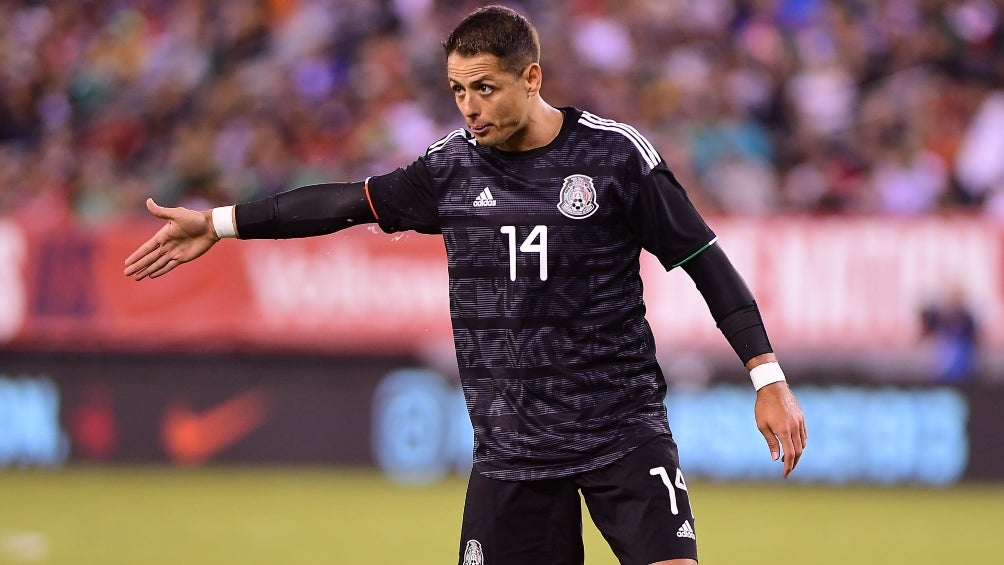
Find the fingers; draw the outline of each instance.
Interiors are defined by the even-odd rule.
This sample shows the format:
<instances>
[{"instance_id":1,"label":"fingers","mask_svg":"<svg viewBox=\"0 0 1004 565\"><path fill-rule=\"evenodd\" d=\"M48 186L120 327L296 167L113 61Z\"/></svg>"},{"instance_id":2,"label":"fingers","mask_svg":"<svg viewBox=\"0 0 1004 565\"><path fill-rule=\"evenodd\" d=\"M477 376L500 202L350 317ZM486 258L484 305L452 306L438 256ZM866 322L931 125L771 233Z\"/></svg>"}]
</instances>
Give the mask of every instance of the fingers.
<instances>
[{"instance_id":1,"label":"fingers","mask_svg":"<svg viewBox=\"0 0 1004 565\"><path fill-rule=\"evenodd\" d=\"M166 272L171 269L164 270L172 260L167 254L159 254L148 267L147 266L144 270L137 274L137 280L147 276L151 278L156 278L161 271Z\"/></svg>"},{"instance_id":2,"label":"fingers","mask_svg":"<svg viewBox=\"0 0 1004 565\"><path fill-rule=\"evenodd\" d=\"M794 469L801 455L801 448L796 446L791 434L783 434L780 438L782 446L785 456L783 461L784 465L784 477L787 478Z\"/></svg>"},{"instance_id":3,"label":"fingers","mask_svg":"<svg viewBox=\"0 0 1004 565\"><path fill-rule=\"evenodd\" d=\"M148 277L155 278L154 274L163 269L169 261L174 260L175 264L172 268L183 261L177 261L177 245L167 232L168 226L160 230L155 236L142 245L126 259L124 274L132 277L138 281ZM159 276L169 271L169 269L155 275Z\"/></svg>"},{"instance_id":4,"label":"fingers","mask_svg":"<svg viewBox=\"0 0 1004 565\"><path fill-rule=\"evenodd\" d=\"M125 271L126 276L131 276L137 281L141 280L164 266L170 260L164 256L159 248L155 249L141 258L133 264L127 267Z\"/></svg>"},{"instance_id":5,"label":"fingers","mask_svg":"<svg viewBox=\"0 0 1004 565\"><path fill-rule=\"evenodd\" d=\"M134 251L124 262L126 267L123 273L127 276L140 275L135 278L139 280L146 276L143 272L146 269L156 260L159 255L158 251L161 247L165 237L165 230L162 228L151 238ZM170 213L169 209L161 207L154 202L152 198L148 198L146 202L147 209L155 216L164 219L170 219Z\"/></svg>"},{"instance_id":6,"label":"fingers","mask_svg":"<svg viewBox=\"0 0 1004 565\"><path fill-rule=\"evenodd\" d=\"M142 245L125 260L126 267L123 273L127 276L134 276L135 280L140 280L152 272L150 268L160 257L167 254L175 246L169 234L169 226L164 226L154 236Z\"/></svg>"},{"instance_id":7,"label":"fingers","mask_svg":"<svg viewBox=\"0 0 1004 565\"><path fill-rule=\"evenodd\" d=\"M779 436L784 450L784 476L786 479L796 467L800 459L807 444L807 432L804 418L800 418L796 425L791 427L791 433L783 433Z\"/></svg>"},{"instance_id":8,"label":"fingers","mask_svg":"<svg viewBox=\"0 0 1004 565\"><path fill-rule=\"evenodd\" d=\"M779 444L775 436L769 427L765 428L761 428L760 430L767 443L772 460L777 461L780 455Z\"/></svg>"},{"instance_id":9,"label":"fingers","mask_svg":"<svg viewBox=\"0 0 1004 565\"><path fill-rule=\"evenodd\" d=\"M184 248L180 246L173 240L167 240L137 262L134 271L134 278L138 281L146 277L157 278L169 272L186 261Z\"/></svg>"},{"instance_id":10,"label":"fingers","mask_svg":"<svg viewBox=\"0 0 1004 565\"><path fill-rule=\"evenodd\" d=\"M169 259L164 266L154 271L149 275L151 279L159 277L169 272L182 263L177 260L173 259Z\"/></svg>"},{"instance_id":11,"label":"fingers","mask_svg":"<svg viewBox=\"0 0 1004 565\"><path fill-rule=\"evenodd\" d=\"M778 426L772 426L767 422L759 429L767 443L772 460L777 461L780 457L784 465L783 475L786 479L796 467L806 446L807 434L804 418L799 417L795 420Z\"/></svg>"},{"instance_id":12,"label":"fingers","mask_svg":"<svg viewBox=\"0 0 1004 565\"><path fill-rule=\"evenodd\" d=\"M130 276L144 269L155 260L159 253L160 244L157 235L142 245L127 258L124 262L126 266L124 273L126 276Z\"/></svg>"},{"instance_id":13,"label":"fingers","mask_svg":"<svg viewBox=\"0 0 1004 565\"><path fill-rule=\"evenodd\" d=\"M169 251L175 247L175 236L171 232L172 222L176 220L179 215L178 208L167 208L157 205L152 198L147 198L146 203L148 211L155 216L168 221L168 225L163 227L150 239L134 251L125 261L126 266L124 272L125 276L131 276L138 281L148 277L155 278L170 271L182 261L176 261L170 268L164 269L171 259L167 257Z\"/></svg>"},{"instance_id":14,"label":"fingers","mask_svg":"<svg viewBox=\"0 0 1004 565\"><path fill-rule=\"evenodd\" d=\"M175 219L175 210L177 209L163 207L156 204L152 198L148 198L146 201L146 207L151 214L159 218L167 220Z\"/></svg>"}]
</instances>

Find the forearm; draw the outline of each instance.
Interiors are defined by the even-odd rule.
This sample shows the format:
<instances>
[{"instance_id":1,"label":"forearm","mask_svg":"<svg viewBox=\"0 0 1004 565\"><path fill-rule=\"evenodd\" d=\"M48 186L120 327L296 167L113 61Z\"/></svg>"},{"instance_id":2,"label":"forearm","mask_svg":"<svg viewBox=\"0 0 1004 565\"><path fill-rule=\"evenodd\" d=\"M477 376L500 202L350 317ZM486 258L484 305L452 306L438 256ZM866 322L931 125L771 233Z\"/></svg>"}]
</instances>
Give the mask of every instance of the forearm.
<instances>
[{"instance_id":1,"label":"forearm","mask_svg":"<svg viewBox=\"0 0 1004 565\"><path fill-rule=\"evenodd\" d=\"M747 371L751 371L755 367L762 365L766 363L777 362L777 356L772 352L758 355L746 362L745 367Z\"/></svg>"},{"instance_id":2,"label":"forearm","mask_svg":"<svg viewBox=\"0 0 1004 565\"><path fill-rule=\"evenodd\" d=\"M703 296L716 323L745 366L750 369L757 365L774 360L773 353L760 313L753 296L746 284L720 247L716 243L683 266Z\"/></svg>"},{"instance_id":3,"label":"forearm","mask_svg":"<svg viewBox=\"0 0 1004 565\"><path fill-rule=\"evenodd\" d=\"M304 186L263 199L234 206L234 224L237 237L244 239L274 239L308 237L329 234L354 225L376 222L363 182L348 183L332 183Z\"/></svg>"}]
</instances>

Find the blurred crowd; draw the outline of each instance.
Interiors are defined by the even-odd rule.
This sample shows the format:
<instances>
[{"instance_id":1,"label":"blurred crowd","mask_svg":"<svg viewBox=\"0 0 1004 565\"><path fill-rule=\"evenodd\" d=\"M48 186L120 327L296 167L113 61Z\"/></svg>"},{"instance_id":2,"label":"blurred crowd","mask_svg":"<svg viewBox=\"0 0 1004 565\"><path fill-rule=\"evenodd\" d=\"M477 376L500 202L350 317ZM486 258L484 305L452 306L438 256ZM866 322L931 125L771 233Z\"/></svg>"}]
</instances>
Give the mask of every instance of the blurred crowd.
<instances>
[{"instance_id":1,"label":"blurred crowd","mask_svg":"<svg viewBox=\"0 0 1004 565\"><path fill-rule=\"evenodd\" d=\"M360 179L408 164L444 133L464 125L447 86L441 41L464 15L484 2L433 0L87 0L64 2L0 0L0 216L23 216L35 225L78 219L93 225L144 212L144 198L199 208L251 199L312 182ZM528 15L540 30L545 99L556 106L572 105L636 126L656 145L704 213L745 214L788 212L905 215L961 210L1004 217L1004 8L995 0L526 0L505 3Z\"/></svg>"}]
</instances>

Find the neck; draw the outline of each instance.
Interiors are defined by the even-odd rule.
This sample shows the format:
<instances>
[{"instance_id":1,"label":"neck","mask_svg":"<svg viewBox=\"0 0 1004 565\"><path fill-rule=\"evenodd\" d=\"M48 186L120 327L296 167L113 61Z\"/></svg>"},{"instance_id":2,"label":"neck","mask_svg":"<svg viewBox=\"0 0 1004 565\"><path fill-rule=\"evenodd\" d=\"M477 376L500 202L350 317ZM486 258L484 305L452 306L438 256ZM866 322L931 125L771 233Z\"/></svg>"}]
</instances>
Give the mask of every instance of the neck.
<instances>
[{"instance_id":1,"label":"neck","mask_svg":"<svg viewBox=\"0 0 1004 565\"><path fill-rule=\"evenodd\" d=\"M513 136L498 148L504 151L527 151L546 146L557 137L563 124L563 113L547 103L539 97L538 102L528 115L527 123L521 132Z\"/></svg>"}]
</instances>

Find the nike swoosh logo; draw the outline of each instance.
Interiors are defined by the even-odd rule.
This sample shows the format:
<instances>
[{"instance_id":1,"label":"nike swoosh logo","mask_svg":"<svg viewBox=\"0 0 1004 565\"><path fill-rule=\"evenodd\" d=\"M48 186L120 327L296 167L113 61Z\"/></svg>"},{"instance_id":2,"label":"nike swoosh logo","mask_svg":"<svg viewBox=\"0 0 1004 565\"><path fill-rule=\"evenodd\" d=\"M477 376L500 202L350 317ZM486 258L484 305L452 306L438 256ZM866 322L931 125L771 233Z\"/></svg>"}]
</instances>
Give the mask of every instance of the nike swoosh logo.
<instances>
[{"instance_id":1,"label":"nike swoosh logo","mask_svg":"<svg viewBox=\"0 0 1004 565\"><path fill-rule=\"evenodd\" d=\"M241 440L264 423L268 415L268 398L261 389L251 389L199 413L194 411L185 403L175 402L166 406L161 423L161 436L163 447L172 460L180 465L191 466L199 465Z\"/></svg>"}]
</instances>

